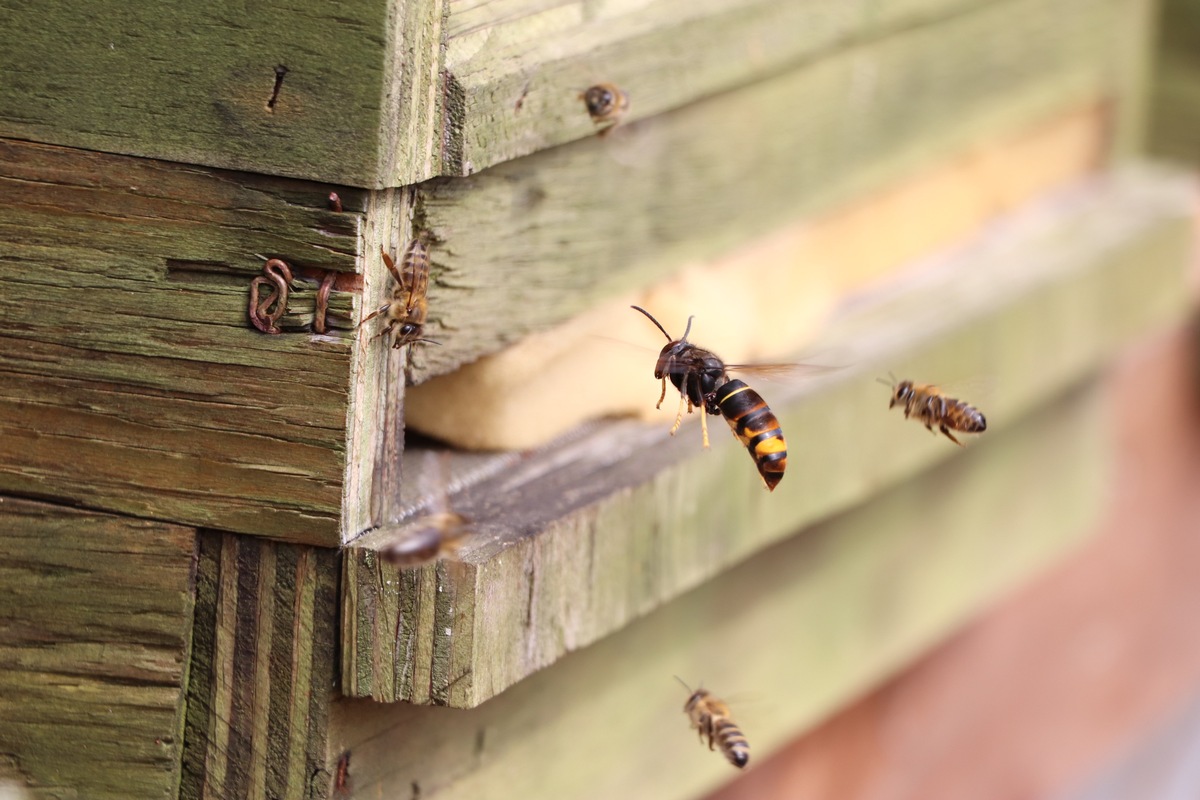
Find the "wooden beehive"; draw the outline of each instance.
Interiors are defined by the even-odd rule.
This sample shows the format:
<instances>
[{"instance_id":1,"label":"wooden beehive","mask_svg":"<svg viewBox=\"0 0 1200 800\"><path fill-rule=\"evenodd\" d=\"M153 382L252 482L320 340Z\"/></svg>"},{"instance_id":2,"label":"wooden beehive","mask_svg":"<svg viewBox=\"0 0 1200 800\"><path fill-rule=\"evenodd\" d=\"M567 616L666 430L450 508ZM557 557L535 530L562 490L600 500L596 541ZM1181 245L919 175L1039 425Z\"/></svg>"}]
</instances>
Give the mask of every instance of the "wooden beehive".
<instances>
[{"instance_id":1,"label":"wooden beehive","mask_svg":"<svg viewBox=\"0 0 1200 800\"><path fill-rule=\"evenodd\" d=\"M10 10L0 41L0 271L6 291L0 322L0 775L45 797L694 797L729 779L729 767L691 742L672 673L771 697L754 730L757 759L890 674L1080 540L1104 490L1106 442L1091 380L1127 341L1180 319L1193 192L1183 176L1135 162L1149 12L1142 0L1013 0L505 2L366 1L185 8L96 4L83 16L63 2ZM652 302L672 332L696 313L695 337L733 361L814 357L827 367L798 382L763 385L793 448L785 482L768 495L743 449L716 420L708 453L691 421L672 439L666 411L652 423L629 415L654 401L656 333L625 306ZM962 451L887 412L887 372L976 385L988 435ZM390 295L383 257L419 235L432 251L429 336L412 361L359 321ZM403 571L378 558L439 501L468 519L472 535L455 557ZM628 92L628 113L602 137L580 95L602 81ZM263 272L272 259L289 265L288 301L273 335L250 324L274 283Z\"/></svg>"}]
</instances>

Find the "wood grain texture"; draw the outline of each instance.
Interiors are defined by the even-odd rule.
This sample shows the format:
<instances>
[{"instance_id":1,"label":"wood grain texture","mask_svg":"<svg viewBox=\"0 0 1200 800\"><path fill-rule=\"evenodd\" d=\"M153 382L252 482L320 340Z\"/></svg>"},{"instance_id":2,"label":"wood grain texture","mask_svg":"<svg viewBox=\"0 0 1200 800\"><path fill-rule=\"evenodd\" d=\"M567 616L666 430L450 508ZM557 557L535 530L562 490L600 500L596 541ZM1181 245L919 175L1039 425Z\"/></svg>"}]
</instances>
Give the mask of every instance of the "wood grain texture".
<instances>
[{"instance_id":1,"label":"wood grain texture","mask_svg":"<svg viewBox=\"0 0 1200 800\"><path fill-rule=\"evenodd\" d=\"M448 0L388 0L385 24L389 39L386 43L382 95L383 116L377 170L364 185L380 188L405 186L443 173L446 150L450 149L446 131L448 125L446 80L443 73L444 53L444 22L448 12Z\"/></svg>"},{"instance_id":2,"label":"wood grain texture","mask_svg":"<svg viewBox=\"0 0 1200 800\"><path fill-rule=\"evenodd\" d=\"M672 674L726 696L751 745L751 767L793 736L929 648L972 615L1080 542L1094 516L1107 461L1094 390L1069 394L954 458L872 498L870 502L792 537L481 706L467 711L353 700L338 701L331 716L331 737L353 752L354 791L363 796L496 800L512 798L620 798L664 800L693 797L732 778L736 771L697 741L682 711L685 696ZM683 552L661 541L625 564L625 586L635 584L655 567L686 569ZM562 601L582 611L589 601L578 586ZM721 541L694 529L713 548Z\"/></svg>"},{"instance_id":3,"label":"wood grain texture","mask_svg":"<svg viewBox=\"0 0 1200 800\"><path fill-rule=\"evenodd\" d=\"M329 797L333 776L327 769L327 719L333 684L336 613L336 551L291 545L230 534L204 533L201 542L196 599L196 634L189 682L181 798L193 800L204 798L256 797L317 799Z\"/></svg>"},{"instance_id":4,"label":"wood grain texture","mask_svg":"<svg viewBox=\"0 0 1200 800\"><path fill-rule=\"evenodd\" d=\"M251 328L246 315L250 280L262 270L263 258L280 257L298 269L339 273L352 281L357 261L363 193L340 189L346 212L327 210L329 187L11 141L0 141L0 276L6 288L0 323L0 491L54 497L109 510L303 541L336 543L341 494L350 345L350 293L335 291L331 305L344 312L337 329L322 337L305 332L266 336ZM317 284L298 282L283 326L293 330L311 318Z\"/></svg>"},{"instance_id":5,"label":"wood grain texture","mask_svg":"<svg viewBox=\"0 0 1200 800\"><path fill-rule=\"evenodd\" d=\"M344 541L369 528L397 520L400 514L405 428L405 389L410 368L406 349L391 348L382 322L361 331L352 353L347 421L347 465L342 512L342 534ZM394 284L380 254L384 250L398 258L413 233L413 192L410 188L370 193L363 231L364 253L363 308L374 310L389 301Z\"/></svg>"},{"instance_id":6,"label":"wood grain texture","mask_svg":"<svg viewBox=\"0 0 1200 800\"><path fill-rule=\"evenodd\" d=\"M7 78L0 90L0 135L163 159L364 186L376 185L381 140L386 66L394 45L385 22L393 4L385 0L360 0L320 6L286 0L250 4L227 3L199 6L130 5L108 0L90 5L85 15L73 4L57 0L35 6L5 1L0 70ZM279 66L286 70L271 108Z\"/></svg>"},{"instance_id":7,"label":"wood grain texture","mask_svg":"<svg viewBox=\"0 0 1200 800\"><path fill-rule=\"evenodd\" d=\"M990 140L1107 95L1115 84L1108 54L1121 36L1118 13L1129 0L1069 0L1051 5L1037 0L1008 0L842 51L757 84L630 125L602 139L595 137L501 165L466 179L434 181L419 187L413 224L430 237L434 279L430 292L430 334L444 345L418 351L417 380L452 369L577 314L607 298L654 283L689 262L712 257L807 214L830 210L973 143Z\"/></svg>"},{"instance_id":8,"label":"wood grain texture","mask_svg":"<svg viewBox=\"0 0 1200 800\"><path fill-rule=\"evenodd\" d=\"M816 0L782 3L760 0L657 0L635 3L548 2L542 0L459 0L449 3L445 64L452 137L443 174L470 174L492 165L594 134L597 129L579 97L586 87L608 81L627 91L631 101L624 123L654 116L711 95L775 75L808 59L817 59L890 30L949 16L984 4L976 0L943 0L872 3Z\"/></svg>"},{"instance_id":9,"label":"wood grain texture","mask_svg":"<svg viewBox=\"0 0 1200 800\"><path fill-rule=\"evenodd\" d=\"M388 526L354 541L346 552L343 591L343 690L350 695L471 707L796 530L855 503L930 464L954 455L956 449L885 409L887 394L873 379L890 371L950 385L984 382L971 398L999 430L1103 362L1123 340L1140 330L1178 317L1185 301L1181 281L1190 239L1191 189L1184 180L1134 169L1108 176L1046 200L982 235L971 245L894 285L849 302L821 342L849 367L800 386L762 388L792 441L788 476L775 494L766 495L744 450L733 438L714 430L713 450L702 455L694 422L672 440L662 426L620 420L596 425L532 454L471 459L450 500L452 509L473 521L474 538L456 559L404 572L380 563L376 550L404 537L405 525ZM411 505L408 524L420 524L427 497Z\"/></svg>"},{"instance_id":10,"label":"wood grain texture","mask_svg":"<svg viewBox=\"0 0 1200 800\"><path fill-rule=\"evenodd\" d=\"M249 9L239 6L131 9L106 1L82 16L66 2L43 3L36 10L7 2L0 70L11 79L0 90L0 136L374 188L399 187L440 175L467 174L507 159L591 135L595 130L578 97L583 88L604 79L627 84L635 96L631 119L653 115L773 74L841 47L984 5L983 0L889 0L879 3L808 0L783 4L752 0L658 0L643 3L411 0L355 0L334 10L312 9L291 0L275 0Z\"/></svg>"},{"instance_id":11,"label":"wood grain texture","mask_svg":"<svg viewBox=\"0 0 1200 800\"><path fill-rule=\"evenodd\" d=\"M196 533L192 528L100 514L0 496L0 758L37 798L175 798L178 790L186 676L192 632L192 594Z\"/></svg>"}]
</instances>

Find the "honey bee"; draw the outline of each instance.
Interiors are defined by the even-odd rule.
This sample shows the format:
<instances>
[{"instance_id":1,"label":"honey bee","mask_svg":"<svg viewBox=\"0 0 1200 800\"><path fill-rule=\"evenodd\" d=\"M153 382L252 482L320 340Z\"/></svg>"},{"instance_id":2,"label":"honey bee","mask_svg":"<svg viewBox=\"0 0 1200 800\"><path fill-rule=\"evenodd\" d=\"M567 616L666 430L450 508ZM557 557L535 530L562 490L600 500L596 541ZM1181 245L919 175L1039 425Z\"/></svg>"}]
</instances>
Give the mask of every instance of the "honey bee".
<instances>
[{"instance_id":1,"label":"honey bee","mask_svg":"<svg viewBox=\"0 0 1200 800\"><path fill-rule=\"evenodd\" d=\"M786 443L778 420L763 398L743 381L729 378L726 370L754 368L746 365L726 365L718 356L687 341L693 318L689 317L684 336L674 341L660 323L646 310L637 306L631 307L648 317L669 340L660 352L654 374L662 383L662 391L656 408L660 408L666 396L667 378L681 393L680 406L670 434L675 435L681 424L685 405L689 414L695 408L701 408L703 447L708 448L707 414L724 416L735 436L749 452L766 487L772 491L783 478L787 461Z\"/></svg>"},{"instance_id":2,"label":"honey bee","mask_svg":"<svg viewBox=\"0 0 1200 800\"><path fill-rule=\"evenodd\" d=\"M408 345L410 358L413 345L418 342L433 344L438 343L422 337L428 309L426 296L429 282L430 261L428 250L419 238L413 238L406 246L398 269L392 258L381 249L382 258L394 281L391 300L361 320L360 327L382 313L389 321L382 333L394 333L392 347L398 348Z\"/></svg>"},{"instance_id":3,"label":"honey bee","mask_svg":"<svg viewBox=\"0 0 1200 800\"><path fill-rule=\"evenodd\" d=\"M719 746L721 752L729 762L740 769L745 767L749 760L749 747L746 737L738 726L731 720L728 706L704 688L693 690L677 677L677 679L690 694L682 710L688 715L692 727L697 729L701 742L707 737L709 749L714 749L714 744Z\"/></svg>"},{"instance_id":4,"label":"honey bee","mask_svg":"<svg viewBox=\"0 0 1200 800\"><path fill-rule=\"evenodd\" d=\"M465 517L450 510L450 469L448 453L424 452L424 467L419 476L427 479L433 488L430 512L410 523L397 525L392 542L380 548L378 553L380 560L400 568L412 568L455 555L469 532L470 521Z\"/></svg>"},{"instance_id":5,"label":"honey bee","mask_svg":"<svg viewBox=\"0 0 1200 800\"><path fill-rule=\"evenodd\" d=\"M598 125L610 123L605 129L601 131L601 135L605 134L618 124L629 108L629 98L627 93L612 83L601 83L588 88L580 95L594 123Z\"/></svg>"},{"instance_id":6,"label":"honey bee","mask_svg":"<svg viewBox=\"0 0 1200 800\"><path fill-rule=\"evenodd\" d=\"M400 568L418 567L436 560L453 556L459 548L467 532L468 520L461 515L449 511L431 514L421 518L405 529L403 539L379 549L379 556L383 561Z\"/></svg>"},{"instance_id":7,"label":"honey bee","mask_svg":"<svg viewBox=\"0 0 1200 800\"><path fill-rule=\"evenodd\" d=\"M968 433L983 433L986 429L986 420L983 414L966 402L947 396L934 385L915 384L910 380L898 381L892 375L892 382L877 379L891 388L893 392L889 404L889 410L899 404L903 405L905 418L916 417L931 433L935 424L939 431L957 445L964 445L952 434L951 430Z\"/></svg>"}]
</instances>

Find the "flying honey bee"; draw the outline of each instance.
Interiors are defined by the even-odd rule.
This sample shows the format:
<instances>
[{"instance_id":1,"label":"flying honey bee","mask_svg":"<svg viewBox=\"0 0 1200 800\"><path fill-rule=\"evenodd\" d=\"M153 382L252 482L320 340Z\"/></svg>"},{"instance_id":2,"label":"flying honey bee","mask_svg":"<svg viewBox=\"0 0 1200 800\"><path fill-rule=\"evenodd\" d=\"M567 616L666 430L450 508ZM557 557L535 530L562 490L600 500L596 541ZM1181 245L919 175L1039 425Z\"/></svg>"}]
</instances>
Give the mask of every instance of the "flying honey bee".
<instances>
[{"instance_id":1,"label":"flying honey bee","mask_svg":"<svg viewBox=\"0 0 1200 800\"><path fill-rule=\"evenodd\" d=\"M583 101L594 123L598 125L610 123L599 135L604 135L619 123L621 119L628 111L630 105L628 94L623 90L611 83L601 83L590 87L581 93L580 97Z\"/></svg>"},{"instance_id":2,"label":"flying honey bee","mask_svg":"<svg viewBox=\"0 0 1200 800\"><path fill-rule=\"evenodd\" d=\"M738 726L731 720L728 706L704 688L693 690L677 677L677 679L690 694L683 709L688 716L692 727L697 730L702 743L707 736L708 746L711 751L715 744L729 762L740 769L745 767L749 760L749 747L746 737Z\"/></svg>"},{"instance_id":3,"label":"flying honey bee","mask_svg":"<svg viewBox=\"0 0 1200 800\"><path fill-rule=\"evenodd\" d=\"M468 520L455 512L440 512L423 517L405 529L403 538L380 549L379 556L383 561L401 568L412 568L455 555L467 532Z\"/></svg>"},{"instance_id":4,"label":"flying honey bee","mask_svg":"<svg viewBox=\"0 0 1200 800\"><path fill-rule=\"evenodd\" d=\"M394 281L391 300L361 320L360 327L382 313L388 321L383 333L394 333L392 347L398 348L408 345L410 358L412 346L418 342L433 344L438 343L422 337L428 309L427 303L430 263L428 250L418 237L408 242L402 256L399 269L388 254L381 249L382 258Z\"/></svg>"},{"instance_id":5,"label":"flying honey bee","mask_svg":"<svg viewBox=\"0 0 1200 800\"><path fill-rule=\"evenodd\" d=\"M893 375L892 382L877 379L891 388L893 392L889 404L889 410L899 404L903 405L905 418L914 417L933 433L934 426L954 443L963 446L961 442L952 434L951 430L968 433L983 433L986 429L986 420L983 414L966 402L947 396L935 385L914 384L911 380L897 381Z\"/></svg>"},{"instance_id":6,"label":"flying honey bee","mask_svg":"<svg viewBox=\"0 0 1200 800\"><path fill-rule=\"evenodd\" d=\"M669 341L660 352L654 374L662 383L662 391L656 408L660 408L665 398L667 378L681 392L681 399L676 419L671 429L672 436L681 426L685 404L689 414L695 408L701 408L703 447L708 448L707 414L723 416L737 439L746 447L766 487L771 491L783 478L787 461L786 443L778 420L762 397L741 380L729 379L728 369L754 369L749 365L726 365L718 356L687 341L693 318L689 317L684 336L674 341L660 323L646 310L637 306L631 306L652 321Z\"/></svg>"},{"instance_id":7,"label":"flying honey bee","mask_svg":"<svg viewBox=\"0 0 1200 800\"><path fill-rule=\"evenodd\" d=\"M462 515L449 510L449 471L448 457L445 453L435 456L427 453L425 474L432 476L437 488L431 512L397 528L395 540L381 548L378 553L381 560L402 569L421 566L439 559L454 557L469 532L469 520Z\"/></svg>"}]
</instances>

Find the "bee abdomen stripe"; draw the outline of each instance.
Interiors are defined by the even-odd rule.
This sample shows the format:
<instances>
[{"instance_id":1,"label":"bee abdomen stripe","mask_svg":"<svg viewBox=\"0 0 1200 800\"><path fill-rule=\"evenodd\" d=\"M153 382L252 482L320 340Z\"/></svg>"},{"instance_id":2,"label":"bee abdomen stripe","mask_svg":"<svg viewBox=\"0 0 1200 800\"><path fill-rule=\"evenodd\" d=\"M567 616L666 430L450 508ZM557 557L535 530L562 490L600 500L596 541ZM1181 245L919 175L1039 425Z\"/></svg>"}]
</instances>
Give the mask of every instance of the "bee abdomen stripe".
<instances>
[{"instance_id":1,"label":"bee abdomen stripe","mask_svg":"<svg viewBox=\"0 0 1200 800\"><path fill-rule=\"evenodd\" d=\"M724 747L730 750L743 749L748 748L748 743L744 735L736 725L732 723L724 723L719 727L718 736Z\"/></svg>"},{"instance_id":2,"label":"bee abdomen stripe","mask_svg":"<svg viewBox=\"0 0 1200 800\"><path fill-rule=\"evenodd\" d=\"M766 429L778 427L778 421L763 401L758 406L747 410L737 417L730 419L731 424L736 420L735 434L741 437L748 435L752 436Z\"/></svg>"},{"instance_id":3,"label":"bee abdomen stripe","mask_svg":"<svg viewBox=\"0 0 1200 800\"><path fill-rule=\"evenodd\" d=\"M717 393L721 395L718 399L718 404L723 405L726 401L740 393L750 390L749 386L740 381L734 380L727 382L721 389L731 386L735 387L731 391L725 392L718 388Z\"/></svg>"},{"instance_id":4,"label":"bee abdomen stripe","mask_svg":"<svg viewBox=\"0 0 1200 800\"><path fill-rule=\"evenodd\" d=\"M765 469L767 465L777 462L786 462L787 456L786 448L778 451L759 456L756 455L756 460L760 467Z\"/></svg>"},{"instance_id":5,"label":"bee abdomen stripe","mask_svg":"<svg viewBox=\"0 0 1200 800\"><path fill-rule=\"evenodd\" d=\"M757 455L758 448L766 442L775 439L779 439L782 445L783 440L781 428L777 427L772 428L772 429L759 433L746 441L746 447Z\"/></svg>"}]
</instances>

